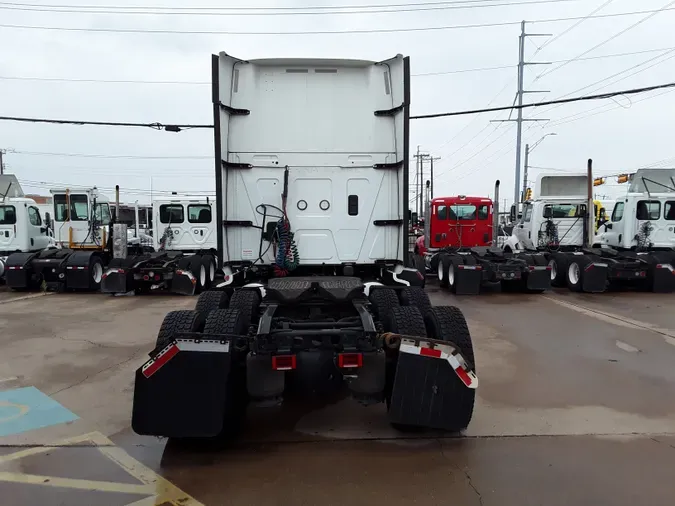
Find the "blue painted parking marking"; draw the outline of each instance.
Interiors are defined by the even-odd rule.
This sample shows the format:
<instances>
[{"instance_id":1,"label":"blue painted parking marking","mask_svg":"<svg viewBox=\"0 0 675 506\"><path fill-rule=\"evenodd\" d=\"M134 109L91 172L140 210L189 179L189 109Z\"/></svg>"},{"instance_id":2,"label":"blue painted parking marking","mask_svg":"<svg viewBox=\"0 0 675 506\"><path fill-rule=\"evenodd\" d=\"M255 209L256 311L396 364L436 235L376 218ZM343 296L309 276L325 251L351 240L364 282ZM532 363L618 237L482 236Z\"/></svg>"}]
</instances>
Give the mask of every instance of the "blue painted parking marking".
<instances>
[{"instance_id":1,"label":"blue painted parking marking","mask_svg":"<svg viewBox=\"0 0 675 506\"><path fill-rule=\"evenodd\" d=\"M33 386L0 392L0 437L25 432L36 429L64 423L78 419L79 417Z\"/></svg>"}]
</instances>

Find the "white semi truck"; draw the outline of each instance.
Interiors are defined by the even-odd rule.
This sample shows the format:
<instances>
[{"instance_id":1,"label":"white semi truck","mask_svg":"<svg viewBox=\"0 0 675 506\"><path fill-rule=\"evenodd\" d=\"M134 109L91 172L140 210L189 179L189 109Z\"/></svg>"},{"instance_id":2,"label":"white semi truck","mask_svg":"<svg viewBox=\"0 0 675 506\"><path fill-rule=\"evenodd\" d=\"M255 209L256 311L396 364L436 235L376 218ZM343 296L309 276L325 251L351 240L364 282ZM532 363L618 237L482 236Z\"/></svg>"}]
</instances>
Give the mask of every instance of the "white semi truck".
<instances>
[{"instance_id":1,"label":"white semi truck","mask_svg":"<svg viewBox=\"0 0 675 506\"><path fill-rule=\"evenodd\" d=\"M58 247L54 239L49 216L42 213L37 203L32 199L26 197L18 181L14 175L4 174L0 176L0 279L5 280L7 258L14 253L29 253Z\"/></svg>"},{"instance_id":2,"label":"white semi truck","mask_svg":"<svg viewBox=\"0 0 675 506\"><path fill-rule=\"evenodd\" d=\"M334 388L344 388L363 405L386 403L389 421L398 428L427 427L456 431L466 428L472 416L477 383L471 339L462 311L454 307L432 307L423 288L423 273L406 266L408 226L410 60L400 55L382 62L336 59L283 59L240 60L222 53L213 56L217 252L222 275L214 289L201 293L196 310L168 312L148 361L136 371L132 420L133 430L140 434L182 438L202 438L228 434L244 414L249 401L262 406L276 405L295 392L322 396Z\"/></svg>"},{"instance_id":3,"label":"white semi truck","mask_svg":"<svg viewBox=\"0 0 675 506\"><path fill-rule=\"evenodd\" d=\"M53 216L46 220L32 200L28 199L21 205L11 207L22 212L13 228L17 231L15 236L6 236L10 229L6 228L5 237L15 241L18 248L5 259L5 277L7 286L16 290L38 289L45 282L47 289L64 290L99 290L104 268L110 258L108 243L110 235L111 213L108 199L95 188L83 190L71 190L67 188L50 189L53 200Z\"/></svg>"},{"instance_id":4,"label":"white semi truck","mask_svg":"<svg viewBox=\"0 0 675 506\"><path fill-rule=\"evenodd\" d=\"M153 251L140 254L125 254L121 251L118 258L113 258L103 275L101 290L105 293L148 292L154 290L167 290L174 293L190 295L209 289L215 279L217 264L215 215L212 202L207 199L174 198L153 200Z\"/></svg>"},{"instance_id":5,"label":"white semi truck","mask_svg":"<svg viewBox=\"0 0 675 506\"><path fill-rule=\"evenodd\" d=\"M675 170L663 169L640 169L634 174L626 197L617 201L609 222L603 224L595 236L596 224L592 191L592 165L590 159L587 173L541 175L537 181L535 199L524 204L523 214L504 247L507 251L540 251L546 255L550 269L552 285L565 286L574 291L602 292L611 286L631 285L657 292L670 292L675 290L675 277L672 270L675 265L675 235L672 230L675 223L675 196Z\"/></svg>"}]
</instances>

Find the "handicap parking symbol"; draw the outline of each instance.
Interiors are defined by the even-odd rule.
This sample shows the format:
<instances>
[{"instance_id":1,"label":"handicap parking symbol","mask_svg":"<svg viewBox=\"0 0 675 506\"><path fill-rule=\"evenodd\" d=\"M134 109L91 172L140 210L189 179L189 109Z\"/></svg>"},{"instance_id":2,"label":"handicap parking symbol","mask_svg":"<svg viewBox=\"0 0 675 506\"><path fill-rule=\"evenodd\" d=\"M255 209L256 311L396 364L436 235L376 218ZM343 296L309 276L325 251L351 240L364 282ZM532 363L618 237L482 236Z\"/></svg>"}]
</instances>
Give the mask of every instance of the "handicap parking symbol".
<instances>
[{"instance_id":1,"label":"handicap parking symbol","mask_svg":"<svg viewBox=\"0 0 675 506\"><path fill-rule=\"evenodd\" d=\"M0 392L0 437L26 432L32 430L77 420L79 417L33 386Z\"/></svg>"}]
</instances>

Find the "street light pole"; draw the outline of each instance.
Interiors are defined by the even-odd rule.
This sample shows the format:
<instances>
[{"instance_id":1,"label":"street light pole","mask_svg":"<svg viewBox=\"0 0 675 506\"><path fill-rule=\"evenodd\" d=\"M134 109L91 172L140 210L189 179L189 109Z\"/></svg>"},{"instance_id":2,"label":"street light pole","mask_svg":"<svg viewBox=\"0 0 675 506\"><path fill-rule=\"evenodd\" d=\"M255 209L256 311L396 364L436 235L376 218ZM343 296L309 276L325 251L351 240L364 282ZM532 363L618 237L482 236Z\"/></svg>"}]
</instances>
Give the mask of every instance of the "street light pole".
<instances>
[{"instance_id":1,"label":"street light pole","mask_svg":"<svg viewBox=\"0 0 675 506\"><path fill-rule=\"evenodd\" d=\"M528 177L529 157L529 153L535 149L545 138L549 136L554 136L558 134L552 132L545 135L538 140L530 150L529 144L526 144L525 150L524 161L523 181L521 201L525 202L525 197L528 185Z\"/></svg>"}]
</instances>

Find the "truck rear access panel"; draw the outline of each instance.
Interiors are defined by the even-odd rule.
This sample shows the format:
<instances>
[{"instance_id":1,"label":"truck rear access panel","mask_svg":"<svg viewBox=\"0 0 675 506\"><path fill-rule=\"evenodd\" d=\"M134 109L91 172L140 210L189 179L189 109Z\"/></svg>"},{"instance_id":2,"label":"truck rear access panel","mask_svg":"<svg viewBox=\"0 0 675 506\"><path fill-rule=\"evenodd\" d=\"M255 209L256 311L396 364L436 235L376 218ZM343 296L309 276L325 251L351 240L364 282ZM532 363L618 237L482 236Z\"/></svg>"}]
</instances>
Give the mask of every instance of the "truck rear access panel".
<instances>
[{"instance_id":1,"label":"truck rear access panel","mask_svg":"<svg viewBox=\"0 0 675 506\"><path fill-rule=\"evenodd\" d=\"M403 260L407 255L407 237L402 221L407 214L407 161L407 109L404 105L405 59L400 56L381 62L354 60L285 59L239 60L224 53L214 57L214 105L216 109L216 180L218 207L218 250L223 252L223 263L234 266L253 262L274 264L275 252L261 238L263 222L274 225L284 211L293 229L301 265L371 264L379 260ZM281 195L286 195L285 207Z\"/></svg>"}]
</instances>

